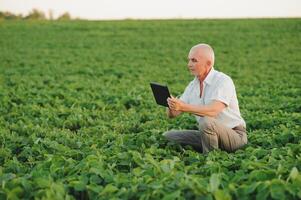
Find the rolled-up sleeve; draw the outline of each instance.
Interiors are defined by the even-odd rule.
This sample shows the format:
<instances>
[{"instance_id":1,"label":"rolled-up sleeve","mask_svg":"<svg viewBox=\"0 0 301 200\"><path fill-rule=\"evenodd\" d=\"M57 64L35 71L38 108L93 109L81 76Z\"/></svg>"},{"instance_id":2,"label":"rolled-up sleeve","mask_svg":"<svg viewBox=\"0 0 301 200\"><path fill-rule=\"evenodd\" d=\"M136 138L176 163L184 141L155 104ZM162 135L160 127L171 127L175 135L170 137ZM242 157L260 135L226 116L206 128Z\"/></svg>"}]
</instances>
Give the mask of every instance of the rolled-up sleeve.
<instances>
[{"instance_id":1,"label":"rolled-up sleeve","mask_svg":"<svg viewBox=\"0 0 301 200\"><path fill-rule=\"evenodd\" d=\"M221 80L221 81L215 89L211 96L210 100L215 100L220 101L229 106L230 102L233 97L233 96L235 93L235 87L233 81L231 80L232 79L228 77Z\"/></svg>"}]
</instances>

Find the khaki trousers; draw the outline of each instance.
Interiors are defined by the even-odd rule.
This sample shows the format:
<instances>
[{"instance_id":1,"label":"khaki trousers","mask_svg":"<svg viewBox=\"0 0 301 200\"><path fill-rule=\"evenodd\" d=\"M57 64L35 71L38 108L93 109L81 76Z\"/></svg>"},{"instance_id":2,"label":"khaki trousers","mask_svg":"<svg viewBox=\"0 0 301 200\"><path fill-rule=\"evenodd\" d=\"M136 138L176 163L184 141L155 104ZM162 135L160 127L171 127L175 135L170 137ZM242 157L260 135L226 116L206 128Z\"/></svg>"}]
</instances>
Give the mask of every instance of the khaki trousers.
<instances>
[{"instance_id":1,"label":"khaki trousers","mask_svg":"<svg viewBox=\"0 0 301 200\"><path fill-rule=\"evenodd\" d=\"M196 150L200 152L207 153L214 149L220 149L224 150L228 152L233 152L247 144L247 136L246 129L242 126L238 126L232 129L225 126L213 118L209 117L204 117L203 123L199 125L199 130L171 130L162 134L169 140L180 144L184 146L189 145L193 147Z\"/></svg>"}]
</instances>

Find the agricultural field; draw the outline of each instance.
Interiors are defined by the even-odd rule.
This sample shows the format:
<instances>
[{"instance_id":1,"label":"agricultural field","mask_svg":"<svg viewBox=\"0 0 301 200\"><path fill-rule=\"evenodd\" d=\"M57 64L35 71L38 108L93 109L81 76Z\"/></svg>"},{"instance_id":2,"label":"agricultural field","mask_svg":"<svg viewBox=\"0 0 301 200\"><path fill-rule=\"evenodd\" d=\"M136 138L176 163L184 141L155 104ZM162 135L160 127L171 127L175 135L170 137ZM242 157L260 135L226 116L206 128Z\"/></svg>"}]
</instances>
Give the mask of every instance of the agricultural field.
<instances>
[{"instance_id":1,"label":"agricultural field","mask_svg":"<svg viewBox=\"0 0 301 200\"><path fill-rule=\"evenodd\" d=\"M98 21L0 21L0 199L162 199L166 200L181 199L205 199L209 200L248 199L301 199L301 19L248 19L242 20L218 20ZM215 68L231 76L235 84L242 115L246 122L249 142L244 148L233 153L216 150L205 155L166 141L162 133L171 129L197 129L194 116L184 114L175 119L167 119L164 108L156 105L149 84L152 81L168 85L173 95L180 95L193 78L187 68L187 55L190 48L201 41L214 47L216 58Z\"/></svg>"}]
</instances>

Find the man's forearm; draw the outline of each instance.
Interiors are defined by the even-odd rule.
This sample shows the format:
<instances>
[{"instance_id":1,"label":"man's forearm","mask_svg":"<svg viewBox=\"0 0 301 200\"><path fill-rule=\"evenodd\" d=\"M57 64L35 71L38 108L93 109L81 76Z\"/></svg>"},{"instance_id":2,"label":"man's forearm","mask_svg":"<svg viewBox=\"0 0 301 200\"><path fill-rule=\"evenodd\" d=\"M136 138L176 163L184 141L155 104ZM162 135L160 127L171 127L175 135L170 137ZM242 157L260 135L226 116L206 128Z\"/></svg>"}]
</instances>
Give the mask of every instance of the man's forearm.
<instances>
[{"instance_id":1,"label":"man's forearm","mask_svg":"<svg viewBox=\"0 0 301 200\"><path fill-rule=\"evenodd\" d=\"M186 112L191 113L200 116L205 116L214 117L218 115L227 105L226 104L222 102L217 100L213 100L210 104L206 105L194 105L188 104L176 98L172 98L174 97L167 99L169 107L172 110L176 110L181 112L179 113ZM170 114L173 115L173 113Z\"/></svg>"},{"instance_id":2,"label":"man's forearm","mask_svg":"<svg viewBox=\"0 0 301 200\"><path fill-rule=\"evenodd\" d=\"M219 112L214 106L210 105L203 105L205 106L198 105L184 104L181 110L182 112L186 112L194 114L200 116L204 116L215 117Z\"/></svg>"}]
</instances>

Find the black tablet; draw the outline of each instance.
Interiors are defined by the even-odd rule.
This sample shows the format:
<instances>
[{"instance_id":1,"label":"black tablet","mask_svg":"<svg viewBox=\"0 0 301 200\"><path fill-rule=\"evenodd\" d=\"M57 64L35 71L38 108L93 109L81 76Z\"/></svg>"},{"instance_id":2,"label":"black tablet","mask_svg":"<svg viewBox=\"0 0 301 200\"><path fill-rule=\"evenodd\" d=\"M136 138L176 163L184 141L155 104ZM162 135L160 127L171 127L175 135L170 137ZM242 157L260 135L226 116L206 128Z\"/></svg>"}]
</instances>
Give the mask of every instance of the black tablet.
<instances>
[{"instance_id":1,"label":"black tablet","mask_svg":"<svg viewBox=\"0 0 301 200\"><path fill-rule=\"evenodd\" d=\"M156 101L156 103L162 106L168 107L167 98L172 96L170 94L167 86L158 84L158 83L151 82L150 85L152 89L152 91Z\"/></svg>"}]
</instances>

